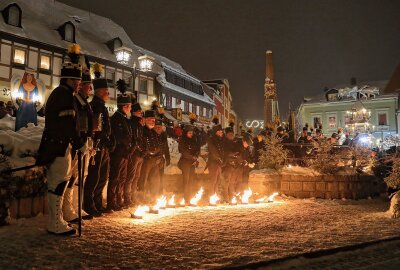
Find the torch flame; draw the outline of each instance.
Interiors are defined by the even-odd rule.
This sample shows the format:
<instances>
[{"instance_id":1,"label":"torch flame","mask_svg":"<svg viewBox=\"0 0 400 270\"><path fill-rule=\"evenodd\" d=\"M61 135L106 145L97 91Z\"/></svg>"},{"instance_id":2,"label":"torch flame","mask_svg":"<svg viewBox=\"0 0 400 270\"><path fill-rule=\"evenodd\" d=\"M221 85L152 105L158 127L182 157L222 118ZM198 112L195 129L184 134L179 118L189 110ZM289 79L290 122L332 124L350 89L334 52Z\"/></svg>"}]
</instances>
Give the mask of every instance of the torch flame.
<instances>
[{"instance_id":1,"label":"torch flame","mask_svg":"<svg viewBox=\"0 0 400 270\"><path fill-rule=\"evenodd\" d=\"M185 200L183 197L182 200L180 202L180 206L185 206Z\"/></svg>"},{"instance_id":2,"label":"torch flame","mask_svg":"<svg viewBox=\"0 0 400 270\"><path fill-rule=\"evenodd\" d=\"M149 211L150 210L148 206L138 206L138 207L134 213L134 215L133 213L134 217L141 218L143 217L144 213Z\"/></svg>"},{"instance_id":3,"label":"torch flame","mask_svg":"<svg viewBox=\"0 0 400 270\"><path fill-rule=\"evenodd\" d=\"M166 208L166 204L167 204L166 200L166 196L162 195L164 196L161 196L161 197L157 199L157 201L156 206L155 204L152 208L153 210L157 210L161 209Z\"/></svg>"},{"instance_id":4,"label":"torch flame","mask_svg":"<svg viewBox=\"0 0 400 270\"><path fill-rule=\"evenodd\" d=\"M288 168L291 168L293 166L290 164L289 163Z\"/></svg>"},{"instance_id":5,"label":"torch flame","mask_svg":"<svg viewBox=\"0 0 400 270\"><path fill-rule=\"evenodd\" d=\"M243 194L242 198L241 196L241 201L243 204L247 204L249 203L249 199L252 195L253 194L251 189L249 187L249 189L244 191Z\"/></svg>"},{"instance_id":6,"label":"torch flame","mask_svg":"<svg viewBox=\"0 0 400 270\"><path fill-rule=\"evenodd\" d=\"M168 205L171 206L175 206L175 196L174 193L168 201Z\"/></svg>"},{"instance_id":7,"label":"torch flame","mask_svg":"<svg viewBox=\"0 0 400 270\"><path fill-rule=\"evenodd\" d=\"M233 205L236 205L237 203L237 201L236 196L234 196L231 201L232 206Z\"/></svg>"},{"instance_id":8,"label":"torch flame","mask_svg":"<svg viewBox=\"0 0 400 270\"><path fill-rule=\"evenodd\" d=\"M190 204L193 205L197 205L197 204L200 200L201 199L204 192L204 189L201 187L200 189L194 197L190 200Z\"/></svg>"},{"instance_id":9,"label":"torch flame","mask_svg":"<svg viewBox=\"0 0 400 270\"><path fill-rule=\"evenodd\" d=\"M268 200L269 202L273 202L275 197L280 193L276 192L274 193L268 197Z\"/></svg>"},{"instance_id":10,"label":"torch flame","mask_svg":"<svg viewBox=\"0 0 400 270\"><path fill-rule=\"evenodd\" d=\"M217 195L216 193L210 197L209 204L212 205L216 205L217 203L220 199Z\"/></svg>"}]
</instances>

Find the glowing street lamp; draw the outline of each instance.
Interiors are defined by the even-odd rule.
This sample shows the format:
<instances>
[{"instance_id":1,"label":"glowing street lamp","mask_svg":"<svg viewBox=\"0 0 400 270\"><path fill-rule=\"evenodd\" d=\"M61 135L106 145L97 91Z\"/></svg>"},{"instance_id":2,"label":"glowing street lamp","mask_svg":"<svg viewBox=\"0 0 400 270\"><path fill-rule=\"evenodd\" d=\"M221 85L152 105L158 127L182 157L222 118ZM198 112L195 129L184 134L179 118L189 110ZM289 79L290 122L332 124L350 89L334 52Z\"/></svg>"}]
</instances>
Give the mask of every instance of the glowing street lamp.
<instances>
[{"instance_id":1,"label":"glowing street lamp","mask_svg":"<svg viewBox=\"0 0 400 270\"><path fill-rule=\"evenodd\" d=\"M155 60L156 59L152 57L147 55L145 55L138 57L139 65L139 67L140 71L145 72L147 72L152 71L153 65Z\"/></svg>"},{"instance_id":2,"label":"glowing street lamp","mask_svg":"<svg viewBox=\"0 0 400 270\"><path fill-rule=\"evenodd\" d=\"M114 52L116 56L117 62L121 64L128 65L128 63L132 54L132 49L125 47L119 47L114 50Z\"/></svg>"}]
</instances>

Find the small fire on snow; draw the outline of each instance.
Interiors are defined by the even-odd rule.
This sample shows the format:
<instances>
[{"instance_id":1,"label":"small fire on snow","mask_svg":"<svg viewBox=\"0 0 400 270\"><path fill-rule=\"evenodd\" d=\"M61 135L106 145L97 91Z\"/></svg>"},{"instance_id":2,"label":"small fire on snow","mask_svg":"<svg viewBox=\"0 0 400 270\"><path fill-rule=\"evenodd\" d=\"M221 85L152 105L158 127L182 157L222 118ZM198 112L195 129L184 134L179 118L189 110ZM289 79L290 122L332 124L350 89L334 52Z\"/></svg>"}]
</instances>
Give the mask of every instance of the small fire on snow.
<instances>
[{"instance_id":1,"label":"small fire on snow","mask_svg":"<svg viewBox=\"0 0 400 270\"><path fill-rule=\"evenodd\" d=\"M197 206L198 203L202 197L203 193L204 193L204 189L201 187L199 191L197 193L190 201L190 205L195 206Z\"/></svg>"},{"instance_id":2,"label":"small fire on snow","mask_svg":"<svg viewBox=\"0 0 400 270\"><path fill-rule=\"evenodd\" d=\"M179 204L180 207L185 207L185 203L186 203L184 198L183 197Z\"/></svg>"},{"instance_id":3,"label":"small fire on snow","mask_svg":"<svg viewBox=\"0 0 400 270\"><path fill-rule=\"evenodd\" d=\"M150 210L148 206L139 206L133 214L132 213L132 218L141 219L143 218L144 213L149 212Z\"/></svg>"},{"instance_id":4,"label":"small fire on snow","mask_svg":"<svg viewBox=\"0 0 400 270\"><path fill-rule=\"evenodd\" d=\"M269 196L265 196L259 199L255 200L256 203L261 203L266 202L271 203L269 202L274 202L274 198L280 193L277 192L273 193L273 194Z\"/></svg>"},{"instance_id":5,"label":"small fire on snow","mask_svg":"<svg viewBox=\"0 0 400 270\"><path fill-rule=\"evenodd\" d=\"M168 201L168 203L167 207L172 208L174 208L176 206L175 201L175 196L174 193Z\"/></svg>"},{"instance_id":6,"label":"small fire on snow","mask_svg":"<svg viewBox=\"0 0 400 270\"><path fill-rule=\"evenodd\" d=\"M236 196L233 196L232 201L231 199L230 205L237 205L237 201Z\"/></svg>"},{"instance_id":7,"label":"small fire on snow","mask_svg":"<svg viewBox=\"0 0 400 270\"><path fill-rule=\"evenodd\" d=\"M243 204L247 204L249 203L249 199L252 195L253 194L251 189L249 187L249 189L244 191L242 196L241 197L241 203Z\"/></svg>"},{"instance_id":8,"label":"small fire on snow","mask_svg":"<svg viewBox=\"0 0 400 270\"><path fill-rule=\"evenodd\" d=\"M220 199L216 193L215 194L211 196L209 200L209 204L212 206L216 206L218 201L220 200Z\"/></svg>"}]
</instances>

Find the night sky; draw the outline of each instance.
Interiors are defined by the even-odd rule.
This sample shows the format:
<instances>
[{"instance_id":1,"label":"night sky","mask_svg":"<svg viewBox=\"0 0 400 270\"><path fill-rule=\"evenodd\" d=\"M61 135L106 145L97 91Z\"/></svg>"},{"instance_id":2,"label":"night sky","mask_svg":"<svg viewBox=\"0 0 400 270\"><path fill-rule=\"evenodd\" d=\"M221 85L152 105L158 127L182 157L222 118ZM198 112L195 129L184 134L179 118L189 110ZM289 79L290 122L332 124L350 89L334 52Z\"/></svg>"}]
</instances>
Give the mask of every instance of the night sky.
<instances>
[{"instance_id":1,"label":"night sky","mask_svg":"<svg viewBox=\"0 0 400 270\"><path fill-rule=\"evenodd\" d=\"M274 54L275 75L280 105L281 115L287 113L289 101L294 107L299 105L304 96L312 96L321 92L326 85L332 87L338 84L349 83L351 77L356 77L358 82L389 79L394 69L400 62L400 1L396 0L279 0L274 1L260 0L122 0L115 1L104 0L61 0L61 2L110 18L124 28L134 43L167 57L179 63L188 71L200 79L228 78L230 83L234 108L241 119L263 117L263 89L265 69L265 51L270 48Z\"/></svg>"}]
</instances>

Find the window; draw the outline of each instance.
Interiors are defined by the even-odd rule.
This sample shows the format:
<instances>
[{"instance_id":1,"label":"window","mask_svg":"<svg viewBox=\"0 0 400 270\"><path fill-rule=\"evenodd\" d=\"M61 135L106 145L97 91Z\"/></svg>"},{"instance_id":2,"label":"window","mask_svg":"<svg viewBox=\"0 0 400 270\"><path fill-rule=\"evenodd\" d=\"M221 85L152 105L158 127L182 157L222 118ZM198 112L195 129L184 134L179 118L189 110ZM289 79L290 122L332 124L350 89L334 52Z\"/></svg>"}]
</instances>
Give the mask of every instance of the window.
<instances>
[{"instance_id":1,"label":"window","mask_svg":"<svg viewBox=\"0 0 400 270\"><path fill-rule=\"evenodd\" d=\"M148 80L143 78L140 78L139 87L139 91L145 93L147 93L148 85Z\"/></svg>"},{"instance_id":2,"label":"window","mask_svg":"<svg viewBox=\"0 0 400 270\"><path fill-rule=\"evenodd\" d=\"M40 57L40 69L49 70L50 70L51 57L48 55L43 55L43 53Z\"/></svg>"},{"instance_id":3,"label":"window","mask_svg":"<svg viewBox=\"0 0 400 270\"><path fill-rule=\"evenodd\" d=\"M172 106L172 97L170 96L166 96L166 106L167 108L171 108Z\"/></svg>"},{"instance_id":4,"label":"window","mask_svg":"<svg viewBox=\"0 0 400 270\"><path fill-rule=\"evenodd\" d=\"M320 116L314 116L313 119L313 127L316 129L318 129L322 127L322 123L321 118Z\"/></svg>"},{"instance_id":5,"label":"window","mask_svg":"<svg viewBox=\"0 0 400 270\"><path fill-rule=\"evenodd\" d=\"M2 12L6 23L13 26L20 27L21 27L21 21L22 11L20 7L16 4L14 3L5 8Z\"/></svg>"},{"instance_id":6,"label":"window","mask_svg":"<svg viewBox=\"0 0 400 270\"><path fill-rule=\"evenodd\" d=\"M328 127L331 129L335 129L336 127L336 116L329 116L328 119Z\"/></svg>"},{"instance_id":7,"label":"window","mask_svg":"<svg viewBox=\"0 0 400 270\"><path fill-rule=\"evenodd\" d=\"M380 126L384 126L388 125L387 118L387 113L385 112L378 112L378 125Z\"/></svg>"},{"instance_id":8,"label":"window","mask_svg":"<svg viewBox=\"0 0 400 270\"><path fill-rule=\"evenodd\" d=\"M20 10L15 6L10 6L9 11L8 24L15 26L20 26Z\"/></svg>"},{"instance_id":9,"label":"window","mask_svg":"<svg viewBox=\"0 0 400 270\"><path fill-rule=\"evenodd\" d=\"M74 43L75 41L75 26L70 22L66 22L66 23L59 27L58 30L60 34L63 39L63 40Z\"/></svg>"},{"instance_id":10,"label":"window","mask_svg":"<svg viewBox=\"0 0 400 270\"><path fill-rule=\"evenodd\" d=\"M184 102L184 109L185 107L184 111L186 112L189 112L189 104L191 103L188 102Z\"/></svg>"},{"instance_id":11,"label":"window","mask_svg":"<svg viewBox=\"0 0 400 270\"><path fill-rule=\"evenodd\" d=\"M107 69L106 74L106 78L107 82L111 85L113 85L115 81L115 72L109 71Z\"/></svg>"},{"instance_id":12,"label":"window","mask_svg":"<svg viewBox=\"0 0 400 270\"><path fill-rule=\"evenodd\" d=\"M328 101L336 101L337 99L337 94L328 94Z\"/></svg>"},{"instance_id":13,"label":"window","mask_svg":"<svg viewBox=\"0 0 400 270\"><path fill-rule=\"evenodd\" d=\"M114 39L113 45L114 51L117 47L118 48L122 47L122 42L119 38L115 38L117 39Z\"/></svg>"},{"instance_id":14,"label":"window","mask_svg":"<svg viewBox=\"0 0 400 270\"><path fill-rule=\"evenodd\" d=\"M14 52L13 62L17 64L25 65L26 63L26 50L17 48L16 49L15 47Z\"/></svg>"}]
</instances>

